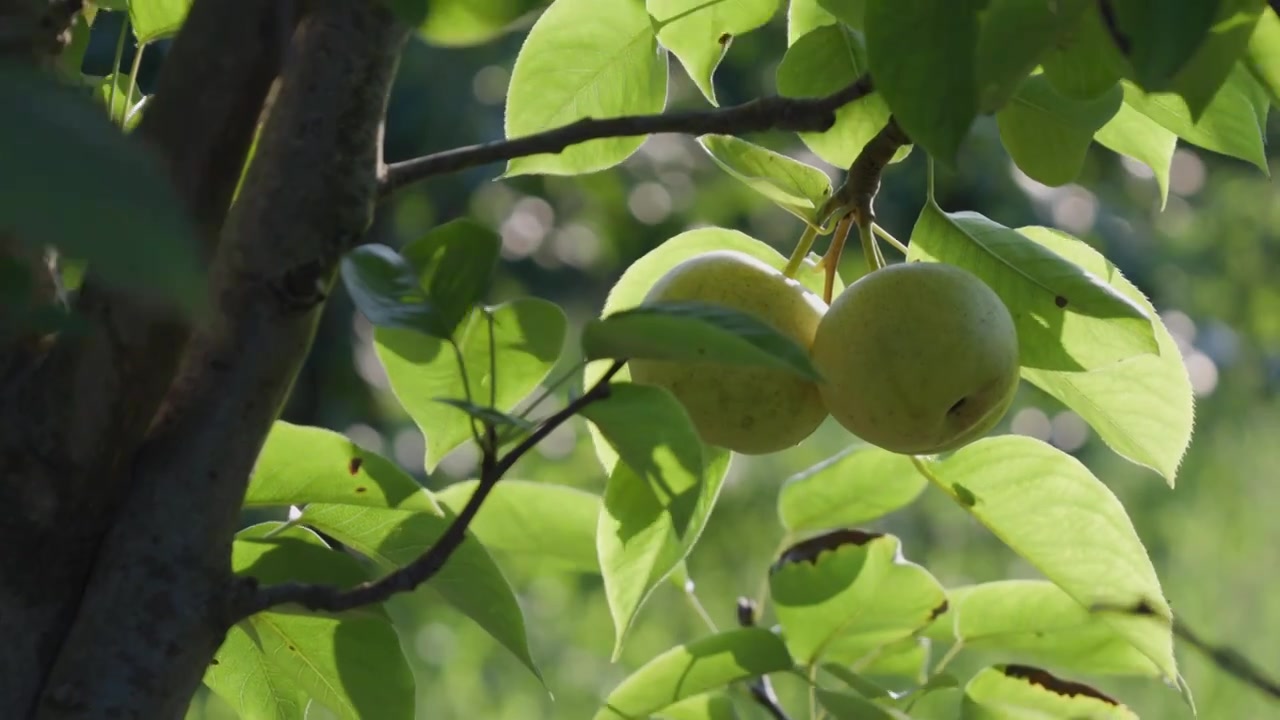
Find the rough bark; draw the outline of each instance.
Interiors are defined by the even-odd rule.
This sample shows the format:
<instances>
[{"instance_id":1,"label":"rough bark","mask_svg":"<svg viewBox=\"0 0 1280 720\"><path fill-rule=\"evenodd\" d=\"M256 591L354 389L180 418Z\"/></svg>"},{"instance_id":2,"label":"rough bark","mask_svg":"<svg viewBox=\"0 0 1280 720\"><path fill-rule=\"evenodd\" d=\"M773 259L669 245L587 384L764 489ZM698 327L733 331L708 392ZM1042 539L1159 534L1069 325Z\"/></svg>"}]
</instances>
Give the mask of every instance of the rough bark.
<instances>
[{"instance_id":1,"label":"rough bark","mask_svg":"<svg viewBox=\"0 0 1280 720\"><path fill-rule=\"evenodd\" d=\"M368 229L376 197L383 117L399 52L407 34L383 5L355 0L313 0L295 35L271 111L263 127L256 156L218 246L212 280L216 319L194 335L169 398L164 419L154 428L135 465L136 482L122 513L105 539L76 621L52 670L37 718L181 718L230 622L237 589L229 568L229 551L250 470L304 360L340 258Z\"/></svg>"},{"instance_id":2,"label":"rough bark","mask_svg":"<svg viewBox=\"0 0 1280 720\"><path fill-rule=\"evenodd\" d=\"M18 717L27 717L74 615L99 546L131 482L134 455L172 379L188 331L162 308L142 303L126 293L99 288L90 276L78 299L77 309L88 322L87 332L60 337L0 408L0 508L0 546L15 550L0 554L0 696L0 706ZM162 72L158 92L137 132L147 138L160 154L201 231L216 234L237 176L226 168L244 157L262 100L280 62L280 13L276 3L265 0L197 0ZM231 39L260 38L261 42L226 53L238 43ZM240 111L211 110L206 101ZM44 2L59 10L75 3ZM30 48L48 47L47 41L31 41ZM29 27L44 31L45 23Z\"/></svg>"}]
</instances>

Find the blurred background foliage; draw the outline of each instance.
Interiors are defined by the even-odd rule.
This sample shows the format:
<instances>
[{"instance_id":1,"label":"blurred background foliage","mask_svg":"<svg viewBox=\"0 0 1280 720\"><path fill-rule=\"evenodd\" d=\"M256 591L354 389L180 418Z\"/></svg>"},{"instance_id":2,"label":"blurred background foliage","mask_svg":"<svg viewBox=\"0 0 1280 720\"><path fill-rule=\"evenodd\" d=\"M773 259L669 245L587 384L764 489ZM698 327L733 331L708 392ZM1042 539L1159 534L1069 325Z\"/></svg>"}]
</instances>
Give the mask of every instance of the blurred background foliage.
<instances>
[{"instance_id":1,"label":"blurred background foliage","mask_svg":"<svg viewBox=\"0 0 1280 720\"><path fill-rule=\"evenodd\" d=\"M1071 232L1103 252L1151 298L1180 344L1197 396L1197 431L1173 492L1154 473L1121 460L1093 438L1083 422L1028 385L998 431L1034 435L1078 456L1121 497L1151 554L1176 612L1201 634L1230 645L1280 676L1280 524L1273 520L1280 503L1280 405L1280 282L1280 187L1253 167L1182 144L1173 161L1170 193L1164 209L1150 170L1094 145L1082 174L1073 185L1050 189L1027 178L1015 168L1001 145L993 118L980 118L963 147L957 171L939 171L939 202L945 210L976 210L1008 226L1046 224ZM490 301L531 294L561 303L575 327L597 314L612 283L631 262L678 232L707 224L740 229L787 253L802 229L799 222L716 167L691 137L654 136L621 167L589 176L498 178L502 166L477 168L415 185L382 205L369 240L399 246L443 222L466 215L502 233L504 262ZM512 720L591 717L604 695L630 671L659 652L707 631L679 586L663 585L643 611L619 662L610 663L612 628L599 576L571 574L499 556L524 608L533 653L546 678L545 687L478 627L424 590L393 603L405 624L404 645L419 678L420 718ZM528 0L455 0L435 3L421 35L406 48L391 104L385 143L388 162L502 137L506 85L529 15L494 38L491 28L539 3ZM330 303L313 351L283 419L331 428L397 461L433 489L470 476L476 455L468 446L454 452L431 478L422 473L423 438L394 400L372 348L370 329L339 289ZM757 595L782 535L773 503L785 478L841 450L853 439L830 420L808 444L768 458L736 458L718 507L688 564L698 597L721 628L733 625L736 597ZM951 585L1037 575L947 500L928 490L914 505L872 525L902 538L905 554ZM725 106L774 92L774 73L786 45L783 13L764 29L736 38L716 75L718 97ZM605 479L580 420L561 428L517 467L516 476L601 491ZM1280 717L1280 706L1213 668L1192 649L1179 647L1181 667L1207 720ZM881 224L905 241L924 199L924 156L916 152L888 172L876 206ZM1152 683L1080 678L1114 692L1146 718L1191 718L1175 691ZM122 14L109 12L97 20L83 71L108 75ZM703 97L672 58L669 108L706 107ZM831 171L788 132L748 138ZM167 42L148 47L139 82L148 93ZM1280 171L1280 124L1272 114L1268 140L1272 175ZM782 679L778 691L798 716L805 711L802 689ZM216 698L199 697L191 717L230 717ZM859 253L847 253L841 271L848 282L864 271ZM575 363L572 333L562 365ZM742 701L743 717L765 717Z\"/></svg>"}]
</instances>

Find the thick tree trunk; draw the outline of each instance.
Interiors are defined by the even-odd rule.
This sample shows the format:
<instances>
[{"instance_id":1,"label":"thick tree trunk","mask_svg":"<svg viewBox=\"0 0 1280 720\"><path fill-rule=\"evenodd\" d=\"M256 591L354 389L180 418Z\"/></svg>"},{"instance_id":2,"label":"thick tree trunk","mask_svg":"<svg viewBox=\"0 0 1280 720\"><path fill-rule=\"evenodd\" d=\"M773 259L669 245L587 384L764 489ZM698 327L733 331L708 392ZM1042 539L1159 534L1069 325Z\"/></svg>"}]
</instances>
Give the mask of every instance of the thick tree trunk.
<instances>
[{"instance_id":1,"label":"thick tree trunk","mask_svg":"<svg viewBox=\"0 0 1280 720\"><path fill-rule=\"evenodd\" d=\"M204 327L190 328L118 291L87 284L76 307L91 321L91 331L80 338L58 340L0 409L0 544L0 701L7 717L156 719L181 717L229 623L236 590L227 562L248 472L310 346L316 323L341 254L362 236L370 221L380 169L381 126L391 80L405 35L382 4L360 0L309 0L301 20L276 0L197 0L165 64L156 94L138 131L160 152L209 252L214 315ZM255 158L230 218L226 211L266 94L283 61L278 92L263 128Z\"/></svg>"}]
</instances>

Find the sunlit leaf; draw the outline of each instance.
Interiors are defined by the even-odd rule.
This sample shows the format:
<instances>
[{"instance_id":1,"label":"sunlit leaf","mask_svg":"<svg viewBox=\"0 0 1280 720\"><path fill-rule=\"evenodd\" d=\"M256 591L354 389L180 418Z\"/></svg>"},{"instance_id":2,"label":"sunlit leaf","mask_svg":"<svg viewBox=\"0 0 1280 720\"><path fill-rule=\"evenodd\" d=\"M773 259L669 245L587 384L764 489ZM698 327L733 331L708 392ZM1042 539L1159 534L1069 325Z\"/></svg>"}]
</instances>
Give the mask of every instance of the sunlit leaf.
<instances>
[{"instance_id":1,"label":"sunlit leaf","mask_svg":"<svg viewBox=\"0 0 1280 720\"><path fill-rule=\"evenodd\" d=\"M345 436L330 430L277 421L273 426L257 459L244 500L245 508L296 505L317 502L396 508L433 512L438 509L428 492L416 481L387 458L361 448Z\"/></svg>"},{"instance_id":2,"label":"sunlit leaf","mask_svg":"<svg viewBox=\"0 0 1280 720\"><path fill-rule=\"evenodd\" d=\"M285 670L267 661L263 648L241 625L247 625L247 620L230 628L205 673L203 683L216 695L230 706L242 720L303 720L309 697Z\"/></svg>"},{"instance_id":3,"label":"sunlit leaf","mask_svg":"<svg viewBox=\"0 0 1280 720\"><path fill-rule=\"evenodd\" d=\"M1128 358L1156 352L1157 345L1150 315L1141 305L1120 293L1100 278L1020 234L974 212L945 213L930 202L922 210L911 236L907 261L938 261L956 265L977 275L999 295L1011 312L1017 329L1022 367L1062 370L1074 370L1103 367Z\"/></svg>"},{"instance_id":4,"label":"sunlit leaf","mask_svg":"<svg viewBox=\"0 0 1280 720\"><path fill-rule=\"evenodd\" d=\"M1165 0L1161 2L1130 1L1109 4L1107 18L1110 32L1125 44L1124 51L1132 67L1133 78L1140 86L1149 90L1169 90L1174 77L1193 55L1208 33L1218 2L1205 2L1201 0Z\"/></svg>"},{"instance_id":5,"label":"sunlit leaf","mask_svg":"<svg viewBox=\"0 0 1280 720\"><path fill-rule=\"evenodd\" d=\"M1267 8L1262 13L1251 37L1244 58L1244 63L1257 82L1265 88L1274 105L1280 105L1280 16L1274 8Z\"/></svg>"},{"instance_id":6,"label":"sunlit leaf","mask_svg":"<svg viewBox=\"0 0 1280 720\"><path fill-rule=\"evenodd\" d=\"M259 612L238 625L261 656L261 663L272 667L258 681L270 684L272 692L291 699L289 682L345 720L360 720L373 714L389 718L413 718L415 709L413 675L394 628L380 607L375 613L365 610L338 616L280 611ZM232 547L233 570L271 584L292 581L323 583L345 588L366 579L358 563L348 555L329 549L315 533L300 527L281 528L279 523L266 523L241 531Z\"/></svg>"},{"instance_id":7,"label":"sunlit leaf","mask_svg":"<svg viewBox=\"0 0 1280 720\"><path fill-rule=\"evenodd\" d=\"M838 18L822 6L822 0L789 0L787 10L787 43L788 47L794 44L798 39L819 27L837 24Z\"/></svg>"},{"instance_id":8,"label":"sunlit leaf","mask_svg":"<svg viewBox=\"0 0 1280 720\"><path fill-rule=\"evenodd\" d=\"M419 35L429 44L447 47L462 47L478 45L494 40L515 29L526 26L522 19L550 4L550 0L396 0L400 2L415 3L425 15L417 25Z\"/></svg>"},{"instance_id":9,"label":"sunlit leaf","mask_svg":"<svg viewBox=\"0 0 1280 720\"><path fill-rule=\"evenodd\" d=\"M163 38L175 35L185 19L193 0L129 0L128 5L132 31L139 44L147 44Z\"/></svg>"},{"instance_id":10,"label":"sunlit leaf","mask_svg":"<svg viewBox=\"0 0 1280 720\"><path fill-rule=\"evenodd\" d=\"M764 628L746 628L727 631L675 647L654 658L632 674L611 692L595 716L595 720L628 720L656 713L681 700L742 680L791 669L793 663L782 640Z\"/></svg>"},{"instance_id":11,"label":"sunlit leaf","mask_svg":"<svg viewBox=\"0 0 1280 720\"><path fill-rule=\"evenodd\" d=\"M978 3L968 0L939 3L928 0L867 0L864 17L868 63L876 88L908 136L944 164L951 164L978 111L976 56L978 41Z\"/></svg>"},{"instance_id":12,"label":"sunlit leaf","mask_svg":"<svg viewBox=\"0 0 1280 720\"><path fill-rule=\"evenodd\" d=\"M588 360L607 358L719 363L732 365L765 367L789 371L807 379L816 380L820 377L804 347L768 323L747 312L716 304L691 301L654 301L589 322L583 330L581 340L584 353Z\"/></svg>"},{"instance_id":13,"label":"sunlit leaf","mask_svg":"<svg viewBox=\"0 0 1280 720\"><path fill-rule=\"evenodd\" d=\"M856 30L861 30L864 24L866 0L817 0L817 4L843 23Z\"/></svg>"},{"instance_id":14,"label":"sunlit leaf","mask_svg":"<svg viewBox=\"0 0 1280 720\"><path fill-rule=\"evenodd\" d=\"M916 471L908 457L872 447L855 445L832 457L787 479L783 484L778 496L778 513L783 526L792 533L856 526L879 518L909 504L917 498L927 485L927 481Z\"/></svg>"},{"instance_id":15,"label":"sunlit leaf","mask_svg":"<svg viewBox=\"0 0 1280 720\"><path fill-rule=\"evenodd\" d=\"M1114 365L1085 372L1061 372L1044 369L1022 368L1023 377L1077 412L1114 451L1131 461L1159 472L1170 486L1174 485L1178 467L1190 443L1194 421L1194 396L1189 375L1176 342L1142 292L1121 274L1117 268L1089 245L1059 231L1041 227L1025 227L1018 232L1082 267L1146 309L1152 319L1159 348L1158 353L1137 356Z\"/></svg>"},{"instance_id":16,"label":"sunlit leaf","mask_svg":"<svg viewBox=\"0 0 1280 720\"><path fill-rule=\"evenodd\" d=\"M797 39L787 50L776 72L776 81L779 94L786 97L809 98L826 96L843 88L867 71L865 52L860 39L846 28L835 23L816 27ZM848 168L863 148L886 124L890 114L888 106L879 92L873 92L836 110L835 123L827 131L798 133L808 148L825 161L841 169ZM902 159L910 150L909 146L900 149L895 155L894 161Z\"/></svg>"},{"instance_id":17,"label":"sunlit leaf","mask_svg":"<svg viewBox=\"0 0 1280 720\"><path fill-rule=\"evenodd\" d=\"M941 461L921 461L936 485L955 499L962 490L974 501L957 503L1013 550L1087 609L1098 605L1128 607L1143 603L1155 613L1149 616L1115 613L1102 614L1106 622L1155 663L1164 677L1171 681L1178 676L1169 621L1170 610L1153 565L1122 504L1081 462L1047 444L1028 436L1006 435L979 440Z\"/></svg>"},{"instance_id":18,"label":"sunlit leaf","mask_svg":"<svg viewBox=\"0 0 1280 720\"><path fill-rule=\"evenodd\" d=\"M595 533L601 505L601 498L588 492L564 485L505 478L493 489L469 527L470 531L488 550L540 561L547 560L577 572L599 573L599 564L595 548ZM435 494L435 500L456 514L461 512L477 486L476 480L450 484Z\"/></svg>"},{"instance_id":19,"label":"sunlit leaf","mask_svg":"<svg viewBox=\"0 0 1280 720\"><path fill-rule=\"evenodd\" d=\"M948 589L949 609L935 620L928 630L929 637L948 641L961 640L967 651L991 652L1002 660L1044 666L1064 671L1096 675L1159 675L1159 671L1149 658L1141 653L1097 613L1093 613L1051 582L1035 580L1006 580Z\"/></svg>"},{"instance_id":20,"label":"sunlit leaf","mask_svg":"<svg viewBox=\"0 0 1280 720\"><path fill-rule=\"evenodd\" d=\"M1216 12L1210 21L1207 36L1173 78L1171 88L1185 100L1193 118L1198 118L1214 98L1224 81L1245 52L1260 14L1267 6L1267 0L1217 0L1214 4Z\"/></svg>"},{"instance_id":21,"label":"sunlit leaf","mask_svg":"<svg viewBox=\"0 0 1280 720\"><path fill-rule=\"evenodd\" d=\"M537 676L542 677L530 654L522 611L509 584L488 552L469 532L461 545L453 551L448 562L423 586L436 592L459 611L470 618L505 647ZM451 519L432 513L367 508L347 505L313 504L304 509L301 522L317 529L373 562L376 576L384 575L412 562L428 550L445 531Z\"/></svg>"},{"instance_id":22,"label":"sunlit leaf","mask_svg":"<svg viewBox=\"0 0 1280 720\"><path fill-rule=\"evenodd\" d=\"M1068 97L1084 100L1095 98L1110 90L1130 71L1129 65L1110 36L1098 5L1090 2L1070 30L1045 52L1040 61L1044 73L1057 91Z\"/></svg>"},{"instance_id":23,"label":"sunlit leaf","mask_svg":"<svg viewBox=\"0 0 1280 720\"><path fill-rule=\"evenodd\" d=\"M446 454L471 438L471 420L468 414L446 409L437 400L441 398L467 399L474 404L490 405L491 394L496 400L491 406L504 413L510 413L519 402L531 394L548 375L563 350L567 322L564 312L554 303L536 298L520 298L493 308L473 310L453 335L462 353L468 384L464 384L453 349L445 341L422 334L393 328L378 328L375 332L375 350L388 376L393 393L426 437L425 467L430 472ZM485 312L492 313L494 356L490 352L490 322ZM496 379L489 370L496 365Z\"/></svg>"},{"instance_id":24,"label":"sunlit leaf","mask_svg":"<svg viewBox=\"0 0 1280 720\"><path fill-rule=\"evenodd\" d=\"M659 112L665 107L667 91L667 63L665 55L659 52L652 22L642 0L557 0L543 13L529 33L515 61L506 105L505 132L507 138L517 138L587 118L602 118ZM527 174L575 175L599 171L620 163L641 146L643 136L594 140L576 145L556 155L544 154L510 160L505 177Z\"/></svg>"},{"instance_id":25,"label":"sunlit leaf","mask_svg":"<svg viewBox=\"0 0 1280 720\"><path fill-rule=\"evenodd\" d=\"M621 459L610 474L596 531L597 554L615 630L614 659L618 656L634 618L658 584L687 556L701 533L719 495L731 454L702 445L683 407L669 393L659 388L615 382L608 399L587 406L582 413L598 430Z\"/></svg>"},{"instance_id":26,"label":"sunlit leaf","mask_svg":"<svg viewBox=\"0 0 1280 720\"><path fill-rule=\"evenodd\" d=\"M1056 92L1043 74L1031 77L1021 84L1005 106L996 115L1002 142L1020 169L1032 179L1049 186L1062 186L1074 181L1079 175L1094 134L1114 116L1122 104L1123 93L1119 86L1093 100L1074 100Z\"/></svg>"},{"instance_id":27,"label":"sunlit leaf","mask_svg":"<svg viewBox=\"0 0 1280 720\"><path fill-rule=\"evenodd\" d=\"M604 305L602 315L606 316L639 306L653 285L671 269L682 262L705 252L729 250L745 253L779 270L785 267L788 259L770 246L742 232L728 228L710 227L686 231L670 238L628 266L611 289ZM806 259L795 279L812 292L821 293L823 289L824 275L812 259ZM611 472L618 456L590 423L589 428L598 458L607 472ZM589 386L595 383L610 365L612 361L596 361L588 364L585 370L584 383ZM629 380L629 370L625 367L613 377L618 381ZM844 285L837 273L834 284L834 292L842 292Z\"/></svg>"},{"instance_id":28,"label":"sunlit leaf","mask_svg":"<svg viewBox=\"0 0 1280 720\"><path fill-rule=\"evenodd\" d=\"M658 720L738 720L739 717L730 698L722 691L714 691L685 699L666 707L654 717Z\"/></svg>"},{"instance_id":29,"label":"sunlit leaf","mask_svg":"<svg viewBox=\"0 0 1280 720\"><path fill-rule=\"evenodd\" d=\"M1055 720L1059 718L1088 718L1092 720L1138 720L1138 715L1114 699L1089 686L1054 676L1038 668L1014 665L1004 665L982 669L964 686L964 720Z\"/></svg>"},{"instance_id":30,"label":"sunlit leaf","mask_svg":"<svg viewBox=\"0 0 1280 720\"><path fill-rule=\"evenodd\" d=\"M1172 160L1177 144L1177 135L1125 102L1121 104L1116 113L1093 136L1097 142L1115 152L1127 156L1148 166L1152 171L1160 193L1162 210L1167 198Z\"/></svg>"},{"instance_id":31,"label":"sunlit leaf","mask_svg":"<svg viewBox=\"0 0 1280 720\"><path fill-rule=\"evenodd\" d=\"M843 529L806 541L786 550L770 572L770 592L787 646L799 663L812 664L823 658L843 663L853 663L889 644L900 641L926 626L947 606L944 588L922 567L901 558L899 540L895 536Z\"/></svg>"},{"instance_id":32,"label":"sunlit leaf","mask_svg":"<svg viewBox=\"0 0 1280 720\"><path fill-rule=\"evenodd\" d=\"M780 0L647 0L647 9L657 26L659 42L679 59L691 78L704 95L713 105L717 104L712 78L734 37L758 28L770 20L779 8Z\"/></svg>"},{"instance_id":33,"label":"sunlit leaf","mask_svg":"<svg viewBox=\"0 0 1280 720\"><path fill-rule=\"evenodd\" d=\"M1123 82L1126 103L1193 145L1218 153L1247 161L1267 172L1263 127L1258 119L1260 103L1265 106L1268 101L1265 91L1244 66L1238 64L1198 119L1194 121L1184 98L1174 93L1144 93L1131 82Z\"/></svg>"},{"instance_id":34,"label":"sunlit leaf","mask_svg":"<svg viewBox=\"0 0 1280 720\"><path fill-rule=\"evenodd\" d=\"M881 705L854 693L817 689L816 695L819 702L833 720L912 720L909 716L899 710Z\"/></svg>"},{"instance_id":35,"label":"sunlit leaf","mask_svg":"<svg viewBox=\"0 0 1280 720\"><path fill-rule=\"evenodd\" d=\"M827 174L815 167L730 135L703 135L697 140L717 164L727 172L789 212L806 221L814 222L816 213L832 192L831 182Z\"/></svg>"}]
</instances>

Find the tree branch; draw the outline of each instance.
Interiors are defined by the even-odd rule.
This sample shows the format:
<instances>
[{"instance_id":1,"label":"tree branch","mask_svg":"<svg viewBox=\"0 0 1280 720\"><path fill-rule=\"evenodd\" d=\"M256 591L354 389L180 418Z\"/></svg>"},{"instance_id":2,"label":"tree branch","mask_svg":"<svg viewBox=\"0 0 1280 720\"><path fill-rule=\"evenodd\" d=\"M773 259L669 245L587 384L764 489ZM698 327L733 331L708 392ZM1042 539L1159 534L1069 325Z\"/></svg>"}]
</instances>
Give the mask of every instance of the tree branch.
<instances>
[{"instance_id":1,"label":"tree branch","mask_svg":"<svg viewBox=\"0 0 1280 720\"><path fill-rule=\"evenodd\" d=\"M825 131L834 124L836 110L873 92L871 77L866 74L831 95L818 98L795 98L771 97L756 99L740 105L707 111L671 112L658 114L599 119L586 118L564 126L524 137L458 148L388 165L381 184L381 194L385 196L423 179L468 168L536 154L558 153L570 146L595 139L669 133L693 135L709 134L739 134L772 130L807 132Z\"/></svg>"},{"instance_id":2,"label":"tree branch","mask_svg":"<svg viewBox=\"0 0 1280 720\"><path fill-rule=\"evenodd\" d=\"M465 539L468 527L480 509L486 497L515 463L558 427L592 403L609 397L611 378L621 370L626 361L614 362L599 380L586 392L546 419L517 445L495 462L490 451L486 453L477 487L466 504L441 536L427 551L412 562L381 578L344 590L330 585L298 583L287 583L259 588L249 597L236 615L244 617L281 605L295 603L314 611L340 612L385 601L396 594L411 591L430 579L447 563L452 554Z\"/></svg>"},{"instance_id":3,"label":"tree branch","mask_svg":"<svg viewBox=\"0 0 1280 720\"><path fill-rule=\"evenodd\" d=\"M334 281L340 256L368 229L374 206L383 123L392 78L407 34L384 4L353 0L309 0L282 71L278 94L262 127L255 158L224 228L210 280L216 317L192 336L162 421L156 423L134 463L134 481L123 512L102 541L81 607L41 696L38 717L43 720L95 717L180 718L232 620L230 551L249 473L310 347L326 293ZM235 55L239 41L226 39L218 53ZM210 2L240 13L245 3Z\"/></svg>"},{"instance_id":4,"label":"tree branch","mask_svg":"<svg viewBox=\"0 0 1280 720\"><path fill-rule=\"evenodd\" d=\"M748 690L753 700L765 710L773 720L792 720L782 707L780 702L767 675L763 675L749 682ZM737 617L740 627L753 627L755 623L756 608L753 600L745 597L740 597L737 604Z\"/></svg>"}]
</instances>

